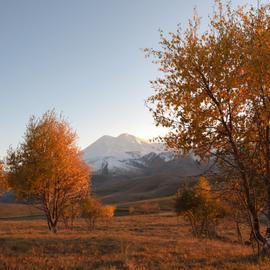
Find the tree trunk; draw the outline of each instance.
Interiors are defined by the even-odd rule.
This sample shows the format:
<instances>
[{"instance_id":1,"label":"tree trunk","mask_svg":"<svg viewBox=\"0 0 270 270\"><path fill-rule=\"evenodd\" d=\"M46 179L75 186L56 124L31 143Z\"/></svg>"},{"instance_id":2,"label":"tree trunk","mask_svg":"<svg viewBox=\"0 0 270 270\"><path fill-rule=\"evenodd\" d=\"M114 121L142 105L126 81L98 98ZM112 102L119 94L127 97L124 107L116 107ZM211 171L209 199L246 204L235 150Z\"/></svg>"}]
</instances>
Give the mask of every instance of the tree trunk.
<instances>
[{"instance_id":1,"label":"tree trunk","mask_svg":"<svg viewBox=\"0 0 270 270\"><path fill-rule=\"evenodd\" d=\"M73 216L72 215L70 222L70 229L73 230L74 225L74 221L75 217Z\"/></svg>"},{"instance_id":2,"label":"tree trunk","mask_svg":"<svg viewBox=\"0 0 270 270\"><path fill-rule=\"evenodd\" d=\"M243 243L243 239L241 231L240 225L238 221L236 221L236 228L238 240L242 245Z\"/></svg>"},{"instance_id":3,"label":"tree trunk","mask_svg":"<svg viewBox=\"0 0 270 270\"><path fill-rule=\"evenodd\" d=\"M65 217L63 217L63 221L65 228L65 229L69 229L70 225L69 227L69 218Z\"/></svg>"},{"instance_id":4,"label":"tree trunk","mask_svg":"<svg viewBox=\"0 0 270 270\"><path fill-rule=\"evenodd\" d=\"M48 228L51 232L51 224L49 220L49 217L47 216L46 215Z\"/></svg>"},{"instance_id":5,"label":"tree trunk","mask_svg":"<svg viewBox=\"0 0 270 270\"><path fill-rule=\"evenodd\" d=\"M267 190L267 220L268 218L266 233L264 239L261 255L264 257L269 256L270 254L270 128L268 125L266 128L266 139L265 144L266 150L265 161L265 167L266 173L265 182ZM270 120L269 118L268 121Z\"/></svg>"},{"instance_id":6,"label":"tree trunk","mask_svg":"<svg viewBox=\"0 0 270 270\"><path fill-rule=\"evenodd\" d=\"M262 249L261 254L263 257L270 256L270 184L268 180L267 182L267 197L268 195L267 202L267 217L268 221L267 226L265 237L265 241L264 241Z\"/></svg>"},{"instance_id":7,"label":"tree trunk","mask_svg":"<svg viewBox=\"0 0 270 270\"><path fill-rule=\"evenodd\" d=\"M51 230L53 233L57 233L57 226L56 225L52 225Z\"/></svg>"},{"instance_id":8,"label":"tree trunk","mask_svg":"<svg viewBox=\"0 0 270 270\"><path fill-rule=\"evenodd\" d=\"M53 220L50 215L49 212L47 215L46 213L47 220L48 228L51 232L56 233L57 231L57 225L58 221L57 219Z\"/></svg>"}]
</instances>

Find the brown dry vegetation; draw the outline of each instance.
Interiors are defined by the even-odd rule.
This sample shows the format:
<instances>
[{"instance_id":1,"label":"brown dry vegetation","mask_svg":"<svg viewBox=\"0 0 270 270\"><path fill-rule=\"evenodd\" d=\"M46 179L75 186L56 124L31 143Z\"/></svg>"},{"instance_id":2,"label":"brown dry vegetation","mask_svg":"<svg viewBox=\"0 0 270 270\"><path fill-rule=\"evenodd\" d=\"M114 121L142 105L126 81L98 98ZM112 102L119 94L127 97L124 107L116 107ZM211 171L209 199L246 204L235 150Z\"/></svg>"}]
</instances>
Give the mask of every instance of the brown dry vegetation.
<instances>
[{"instance_id":1,"label":"brown dry vegetation","mask_svg":"<svg viewBox=\"0 0 270 270\"><path fill-rule=\"evenodd\" d=\"M124 269L148 269L206 269L210 270L219 269L255 269L268 270L270 266L268 262L257 262L250 246L243 246L237 243L233 226L227 223L221 224L220 235L227 237L216 240L196 239L192 238L188 224L182 220L178 221L172 213L165 213L157 215L131 216L114 217L110 223L98 223L96 231L88 232L82 219L77 222L73 231L61 229L56 235L49 232L45 220L6 220L0 222L0 269L105 269L109 270ZM244 237L248 239L247 230Z\"/></svg>"},{"instance_id":2,"label":"brown dry vegetation","mask_svg":"<svg viewBox=\"0 0 270 270\"><path fill-rule=\"evenodd\" d=\"M22 204L12 203L0 203L0 221L1 219L14 218L28 217L32 217L36 216L39 217L43 215L42 211L36 208L35 206L31 205Z\"/></svg>"}]
</instances>

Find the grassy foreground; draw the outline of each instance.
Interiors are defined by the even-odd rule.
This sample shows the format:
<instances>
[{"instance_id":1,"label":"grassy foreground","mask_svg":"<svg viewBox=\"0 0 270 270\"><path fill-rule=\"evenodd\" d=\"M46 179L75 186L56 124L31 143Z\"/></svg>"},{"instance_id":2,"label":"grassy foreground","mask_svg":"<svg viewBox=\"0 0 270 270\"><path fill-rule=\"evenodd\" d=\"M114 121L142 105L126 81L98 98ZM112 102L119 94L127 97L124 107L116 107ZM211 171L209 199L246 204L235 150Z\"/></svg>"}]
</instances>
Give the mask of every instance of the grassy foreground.
<instances>
[{"instance_id":1,"label":"grassy foreground","mask_svg":"<svg viewBox=\"0 0 270 270\"><path fill-rule=\"evenodd\" d=\"M176 217L169 213L160 215L136 216L129 216L115 217L111 221L98 224L97 229L92 232L86 230L83 220L78 221L74 231L62 230L55 235L47 231L45 220L10 220L0 221L0 269L99 269L115 270L120 269L140 270L162 269L166 270L175 269L240 269L257 269L266 270L270 269L270 262L257 263L252 254L251 246L243 246L237 243L233 228L224 223L221 227L221 235L225 236L225 231L227 236L217 240L195 239L191 237L188 227L184 220L177 221Z\"/></svg>"}]
</instances>

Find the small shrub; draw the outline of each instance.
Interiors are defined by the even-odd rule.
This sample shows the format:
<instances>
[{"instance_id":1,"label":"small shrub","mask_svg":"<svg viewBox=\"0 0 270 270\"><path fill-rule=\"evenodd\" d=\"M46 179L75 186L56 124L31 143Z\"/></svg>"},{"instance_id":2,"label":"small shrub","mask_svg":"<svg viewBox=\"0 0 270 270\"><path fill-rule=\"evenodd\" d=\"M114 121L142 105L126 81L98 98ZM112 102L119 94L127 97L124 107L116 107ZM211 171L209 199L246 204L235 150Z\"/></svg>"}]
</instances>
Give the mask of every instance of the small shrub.
<instances>
[{"instance_id":1,"label":"small shrub","mask_svg":"<svg viewBox=\"0 0 270 270\"><path fill-rule=\"evenodd\" d=\"M218 224L219 219L223 218L225 214L224 209L219 201L214 197L209 184L205 177L201 177L198 183L195 187L190 187L184 186L177 191L175 202L175 211L178 216L182 215L188 220L191 226L193 235L196 237L206 236L205 237L211 238L216 236L216 228Z\"/></svg>"},{"instance_id":2,"label":"small shrub","mask_svg":"<svg viewBox=\"0 0 270 270\"><path fill-rule=\"evenodd\" d=\"M111 205L103 205L105 206L101 206L101 217L106 220L109 220L113 218L115 213L116 207L117 206Z\"/></svg>"},{"instance_id":3,"label":"small shrub","mask_svg":"<svg viewBox=\"0 0 270 270\"><path fill-rule=\"evenodd\" d=\"M103 219L108 220L112 218L113 218L116 207L117 206L109 205L103 205L100 201L95 198L91 196L89 196L83 201L82 206L82 216L86 222L87 225L89 230L93 230L95 227L96 223L98 219Z\"/></svg>"},{"instance_id":4,"label":"small shrub","mask_svg":"<svg viewBox=\"0 0 270 270\"><path fill-rule=\"evenodd\" d=\"M79 217L81 214L81 207L79 203L73 203L75 204L71 204L65 207L61 213L60 218L64 225L66 229L73 229L75 219Z\"/></svg>"},{"instance_id":5,"label":"small shrub","mask_svg":"<svg viewBox=\"0 0 270 270\"><path fill-rule=\"evenodd\" d=\"M95 228L96 220L102 216L102 205L100 201L99 201L95 198L91 196L89 196L83 201L82 206L82 216L84 219L86 223L89 230L93 230Z\"/></svg>"}]
</instances>

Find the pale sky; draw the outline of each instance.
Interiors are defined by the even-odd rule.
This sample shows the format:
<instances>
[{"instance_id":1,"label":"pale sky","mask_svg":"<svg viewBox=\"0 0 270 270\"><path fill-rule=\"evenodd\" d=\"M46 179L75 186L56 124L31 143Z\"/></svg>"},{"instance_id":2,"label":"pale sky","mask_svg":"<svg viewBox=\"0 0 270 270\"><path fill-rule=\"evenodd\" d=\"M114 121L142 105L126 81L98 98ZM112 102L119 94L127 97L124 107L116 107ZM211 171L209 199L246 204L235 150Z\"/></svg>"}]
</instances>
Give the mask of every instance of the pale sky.
<instances>
[{"instance_id":1,"label":"pale sky","mask_svg":"<svg viewBox=\"0 0 270 270\"><path fill-rule=\"evenodd\" d=\"M122 133L128 133L145 138L156 136L162 131L155 128L151 115L144 104L144 100L154 92L148 81L157 77L157 66L152 65L149 59L145 59L141 49L148 47L158 48L159 36L158 28L166 32L175 31L177 24L186 25L188 19L192 16L193 8L197 7L199 15L203 17L203 25L207 26L207 15L213 11L213 0L59 0L0 0L0 60L0 121L1 125L0 142L0 157L4 156L10 144L15 147L22 138L25 130L25 126L30 116L43 114L46 110L54 108L58 112L62 112L69 120L79 137L79 145L83 148L105 134L116 136ZM244 4L256 4L257 0L232 0L233 5Z\"/></svg>"}]
</instances>

